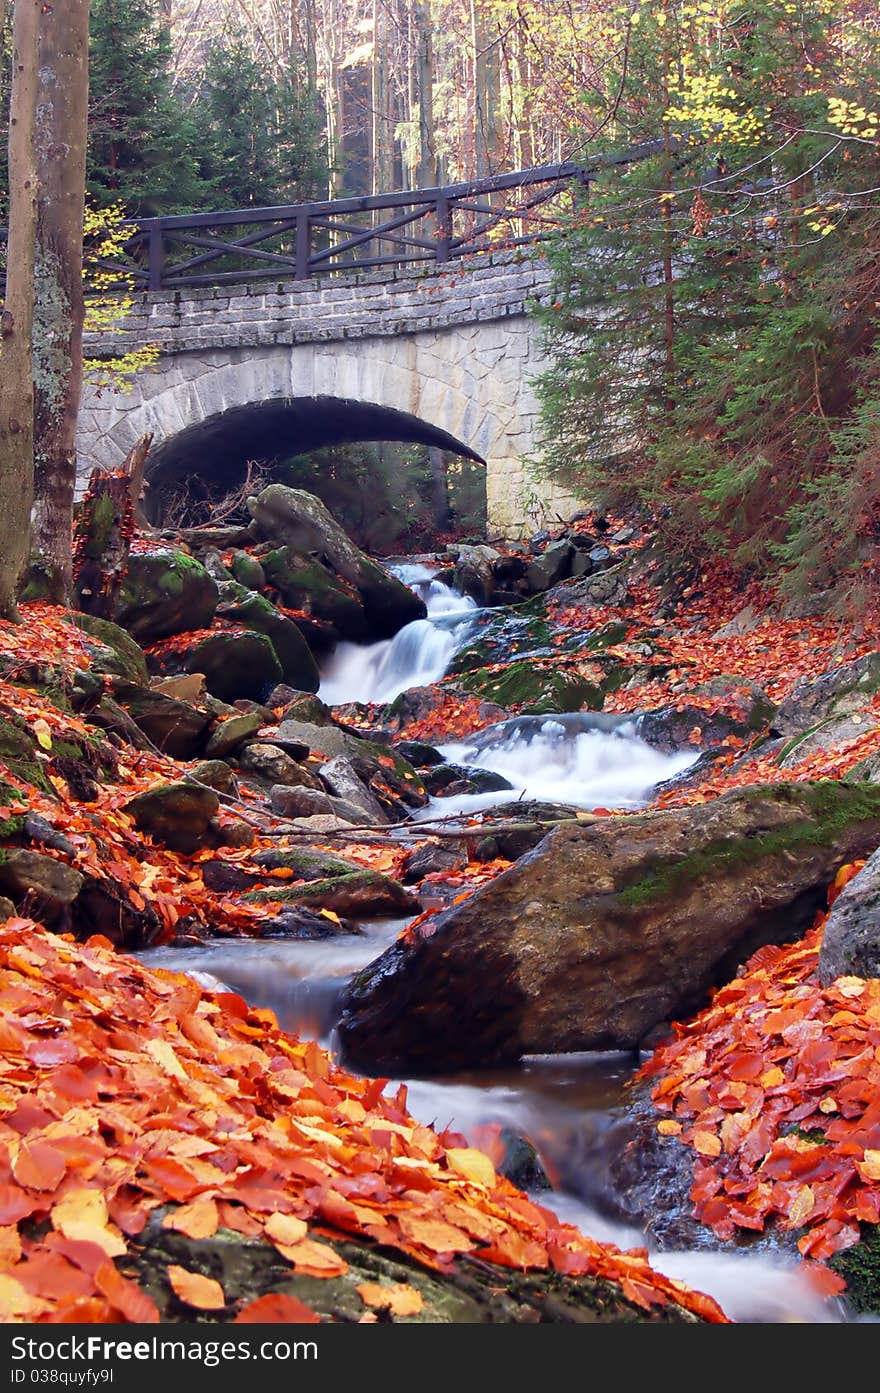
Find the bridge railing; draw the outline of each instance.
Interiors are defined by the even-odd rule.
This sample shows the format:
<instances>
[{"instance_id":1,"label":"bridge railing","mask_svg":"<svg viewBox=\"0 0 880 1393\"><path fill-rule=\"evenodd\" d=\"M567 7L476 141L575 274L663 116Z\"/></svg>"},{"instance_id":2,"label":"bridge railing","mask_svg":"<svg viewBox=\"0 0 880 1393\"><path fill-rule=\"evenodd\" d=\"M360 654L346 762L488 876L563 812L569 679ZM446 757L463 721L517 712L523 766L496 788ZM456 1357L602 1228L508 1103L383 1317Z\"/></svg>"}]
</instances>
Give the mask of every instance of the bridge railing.
<instances>
[{"instance_id":1,"label":"bridge railing","mask_svg":"<svg viewBox=\"0 0 880 1393\"><path fill-rule=\"evenodd\" d=\"M273 280L305 280L318 275L425 264L447 264L475 254L536 241L557 225L574 200L585 200L590 182L602 168L633 163L658 153L663 142L651 141L619 153L598 155L586 166L569 161L453 185L326 201L149 218L133 223L119 259L89 262L94 269L122 273L134 288L149 291ZM0 273L6 231L0 226Z\"/></svg>"},{"instance_id":2,"label":"bridge railing","mask_svg":"<svg viewBox=\"0 0 880 1393\"><path fill-rule=\"evenodd\" d=\"M120 259L97 263L103 269L125 272L139 289L157 290L265 280L304 279L339 272L452 261L471 254L533 240L559 222L562 201L573 187L585 188L591 176L578 165L567 163L508 174L464 184L326 201L144 219L135 225Z\"/></svg>"}]
</instances>

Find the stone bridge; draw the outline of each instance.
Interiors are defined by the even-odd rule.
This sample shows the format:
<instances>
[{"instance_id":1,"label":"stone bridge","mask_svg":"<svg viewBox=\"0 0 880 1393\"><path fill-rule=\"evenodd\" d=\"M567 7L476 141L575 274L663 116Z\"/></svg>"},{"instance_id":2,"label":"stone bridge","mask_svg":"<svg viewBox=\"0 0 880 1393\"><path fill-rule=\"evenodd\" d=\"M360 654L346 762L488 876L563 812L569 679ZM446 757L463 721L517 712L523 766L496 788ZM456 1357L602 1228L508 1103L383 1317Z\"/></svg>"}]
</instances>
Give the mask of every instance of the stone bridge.
<instances>
[{"instance_id":1,"label":"stone bridge","mask_svg":"<svg viewBox=\"0 0 880 1393\"><path fill-rule=\"evenodd\" d=\"M542 366L539 330L527 313L528 302L545 297L550 274L533 245L446 263L338 273L301 280L140 290L117 331L85 344L88 356L111 356L155 342L161 351L156 367L138 374L130 394L86 387L80 418L78 449L83 476L95 465L116 468L132 444L148 430L156 436L150 467L156 484L196 474L233 483L243 477L246 461L289 457L320 446L358 440L395 440L439 446L485 462L488 518L492 534L521 535L545 519L573 512L576 501L531 476L526 460L536 445L537 402L531 381Z\"/></svg>"}]
</instances>

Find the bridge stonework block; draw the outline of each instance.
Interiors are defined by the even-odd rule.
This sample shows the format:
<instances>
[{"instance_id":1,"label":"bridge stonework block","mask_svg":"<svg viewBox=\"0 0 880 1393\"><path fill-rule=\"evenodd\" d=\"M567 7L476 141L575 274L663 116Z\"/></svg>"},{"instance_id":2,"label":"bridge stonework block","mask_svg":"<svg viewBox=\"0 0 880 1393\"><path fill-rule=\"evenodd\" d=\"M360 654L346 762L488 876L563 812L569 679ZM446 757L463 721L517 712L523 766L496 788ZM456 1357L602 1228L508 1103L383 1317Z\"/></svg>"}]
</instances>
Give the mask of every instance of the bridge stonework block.
<instances>
[{"instance_id":1,"label":"bridge stonework block","mask_svg":"<svg viewBox=\"0 0 880 1393\"><path fill-rule=\"evenodd\" d=\"M78 437L79 471L83 480L95 465L114 468L137 438L151 430L160 449L210 423L222 432L225 414L274 403L326 400L330 411L374 406L440 434L486 461L489 533L517 537L548 520L569 515L580 502L539 480L527 462L537 446L538 409L532 381L543 365L539 328L527 314L529 302L547 298L549 267L531 250L496 252L470 261L286 283L199 288L140 294L113 333L86 337L86 354L93 358L110 357L155 342L161 351L156 368L138 375L130 394L85 388ZM279 444L289 456L297 452L295 439ZM212 468L209 449L203 467Z\"/></svg>"}]
</instances>

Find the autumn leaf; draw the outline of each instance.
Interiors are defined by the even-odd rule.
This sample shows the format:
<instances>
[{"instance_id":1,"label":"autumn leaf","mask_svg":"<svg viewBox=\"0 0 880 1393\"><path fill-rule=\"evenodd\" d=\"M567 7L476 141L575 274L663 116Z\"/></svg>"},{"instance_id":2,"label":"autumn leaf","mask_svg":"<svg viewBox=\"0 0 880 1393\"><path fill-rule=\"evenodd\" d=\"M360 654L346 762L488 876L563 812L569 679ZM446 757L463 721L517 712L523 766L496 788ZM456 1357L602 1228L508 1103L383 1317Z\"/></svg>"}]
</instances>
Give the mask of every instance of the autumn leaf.
<instances>
[{"instance_id":1,"label":"autumn leaf","mask_svg":"<svg viewBox=\"0 0 880 1393\"><path fill-rule=\"evenodd\" d=\"M693 1138L693 1147L703 1156L716 1157L720 1155L722 1150L722 1143L717 1134L706 1131L697 1131Z\"/></svg>"},{"instance_id":2,"label":"autumn leaf","mask_svg":"<svg viewBox=\"0 0 880 1393\"><path fill-rule=\"evenodd\" d=\"M78 1188L69 1191L53 1207L51 1215L52 1226L66 1238L97 1244L110 1258L120 1256L126 1252L126 1245L123 1239L109 1229L107 1205L103 1193L94 1189Z\"/></svg>"},{"instance_id":3,"label":"autumn leaf","mask_svg":"<svg viewBox=\"0 0 880 1393\"><path fill-rule=\"evenodd\" d=\"M183 1234L193 1239L201 1239L212 1237L216 1232L219 1225L219 1216L217 1206L213 1199L204 1196L174 1210L163 1219L163 1227Z\"/></svg>"},{"instance_id":4,"label":"autumn leaf","mask_svg":"<svg viewBox=\"0 0 880 1393\"><path fill-rule=\"evenodd\" d=\"M51 728L45 718L40 717L32 724L32 729L42 750L51 751L52 747L52 737Z\"/></svg>"},{"instance_id":5,"label":"autumn leaf","mask_svg":"<svg viewBox=\"0 0 880 1393\"><path fill-rule=\"evenodd\" d=\"M417 1315L422 1311L424 1304L422 1295L418 1290L407 1284L395 1284L388 1286L375 1282L365 1282L354 1288L367 1306L379 1310L387 1310L393 1315L403 1317Z\"/></svg>"},{"instance_id":6,"label":"autumn leaf","mask_svg":"<svg viewBox=\"0 0 880 1393\"><path fill-rule=\"evenodd\" d=\"M308 1232L308 1226L306 1222L298 1218L280 1213L275 1213L266 1221L265 1230L267 1236L278 1244L290 1246L298 1243L305 1238Z\"/></svg>"},{"instance_id":7,"label":"autumn leaf","mask_svg":"<svg viewBox=\"0 0 880 1393\"><path fill-rule=\"evenodd\" d=\"M282 1293L270 1293L256 1299L241 1309L234 1319L233 1323L245 1323L268 1324L274 1323L297 1324L320 1323L320 1316L298 1299Z\"/></svg>"},{"instance_id":8,"label":"autumn leaf","mask_svg":"<svg viewBox=\"0 0 880 1393\"><path fill-rule=\"evenodd\" d=\"M221 1284L216 1280L188 1270L178 1265L172 1264L167 1267L167 1276L173 1290L180 1300L198 1310L219 1310L225 1308L226 1300Z\"/></svg>"},{"instance_id":9,"label":"autumn leaf","mask_svg":"<svg viewBox=\"0 0 880 1393\"><path fill-rule=\"evenodd\" d=\"M446 1161L450 1168L465 1178L489 1189L497 1184L495 1169L490 1159L478 1150L471 1148L449 1148L446 1152Z\"/></svg>"}]
</instances>

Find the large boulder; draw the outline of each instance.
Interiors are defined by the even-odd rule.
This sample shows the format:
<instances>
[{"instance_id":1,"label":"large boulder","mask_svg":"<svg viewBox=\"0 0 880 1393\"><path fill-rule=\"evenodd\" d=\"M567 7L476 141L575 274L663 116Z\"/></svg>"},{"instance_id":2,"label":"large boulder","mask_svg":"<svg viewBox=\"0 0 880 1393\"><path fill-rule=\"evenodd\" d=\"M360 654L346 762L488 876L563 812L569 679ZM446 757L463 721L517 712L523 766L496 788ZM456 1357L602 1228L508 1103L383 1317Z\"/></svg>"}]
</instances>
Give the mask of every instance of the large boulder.
<instances>
[{"instance_id":1,"label":"large boulder","mask_svg":"<svg viewBox=\"0 0 880 1393\"><path fill-rule=\"evenodd\" d=\"M145 554L134 554L130 558L114 616L117 623L124 628L141 644L149 644L173 635L205 628L211 624L218 601L217 585L202 564L187 554L169 549L163 549Z\"/></svg>"},{"instance_id":2,"label":"large boulder","mask_svg":"<svg viewBox=\"0 0 880 1393\"><path fill-rule=\"evenodd\" d=\"M180 781L156 786L136 796L123 806L123 811L132 817L136 827L170 849L186 854L193 853L212 843L212 821L219 808L219 799L212 789Z\"/></svg>"},{"instance_id":3,"label":"large boulder","mask_svg":"<svg viewBox=\"0 0 880 1393\"><path fill-rule=\"evenodd\" d=\"M750 787L695 807L558 827L521 861L462 903L427 921L424 932L398 941L350 983L339 1028L346 1055L360 1067L379 1073L436 1072L513 1062L527 1054L634 1047L659 1023L691 1011L759 945L795 936L810 924L839 865L874 850L880 840L880 788L821 782Z\"/></svg>"},{"instance_id":4,"label":"large boulder","mask_svg":"<svg viewBox=\"0 0 880 1393\"><path fill-rule=\"evenodd\" d=\"M297 690L313 693L317 691L320 684L320 675L314 658L300 630L294 622L280 613L266 598L234 582L226 582L220 588L221 599L217 611L219 616L266 635L271 641L281 666L283 681Z\"/></svg>"},{"instance_id":5,"label":"large boulder","mask_svg":"<svg viewBox=\"0 0 880 1393\"><path fill-rule=\"evenodd\" d=\"M207 711L153 689L135 683L119 681L114 686L115 697L152 744L175 759L188 760L201 753L212 717Z\"/></svg>"},{"instance_id":6,"label":"large boulder","mask_svg":"<svg viewBox=\"0 0 880 1393\"><path fill-rule=\"evenodd\" d=\"M314 620L329 624L339 637L353 641L364 640L369 636L369 627L359 593L353 586L335 575L311 556L304 556L289 547L279 547L266 554L263 563L268 583L276 589L286 605Z\"/></svg>"},{"instance_id":7,"label":"large boulder","mask_svg":"<svg viewBox=\"0 0 880 1393\"><path fill-rule=\"evenodd\" d=\"M425 603L400 581L371 560L351 541L320 500L312 494L273 483L256 497L248 500L248 506L257 529L263 536L304 553L313 553L326 562L337 575L354 586L360 595L371 631L378 637L391 637L408 622L426 616Z\"/></svg>"},{"instance_id":8,"label":"large boulder","mask_svg":"<svg viewBox=\"0 0 880 1393\"><path fill-rule=\"evenodd\" d=\"M880 849L872 854L859 874L846 886L833 905L825 925L819 960L819 978L823 985L829 985L839 976L880 977Z\"/></svg>"},{"instance_id":9,"label":"large boulder","mask_svg":"<svg viewBox=\"0 0 880 1393\"><path fill-rule=\"evenodd\" d=\"M258 700L276 685L283 672L272 641L267 635L249 629L214 633L200 641L185 654L184 666L187 671L204 673L207 690L222 702L232 702L242 699Z\"/></svg>"},{"instance_id":10,"label":"large boulder","mask_svg":"<svg viewBox=\"0 0 880 1393\"><path fill-rule=\"evenodd\" d=\"M147 683L147 667L145 654L128 632L113 622L78 612L70 614L69 622L83 632L93 642L85 644L91 656L91 667L93 671L102 675L120 676L142 685Z\"/></svg>"}]
</instances>

